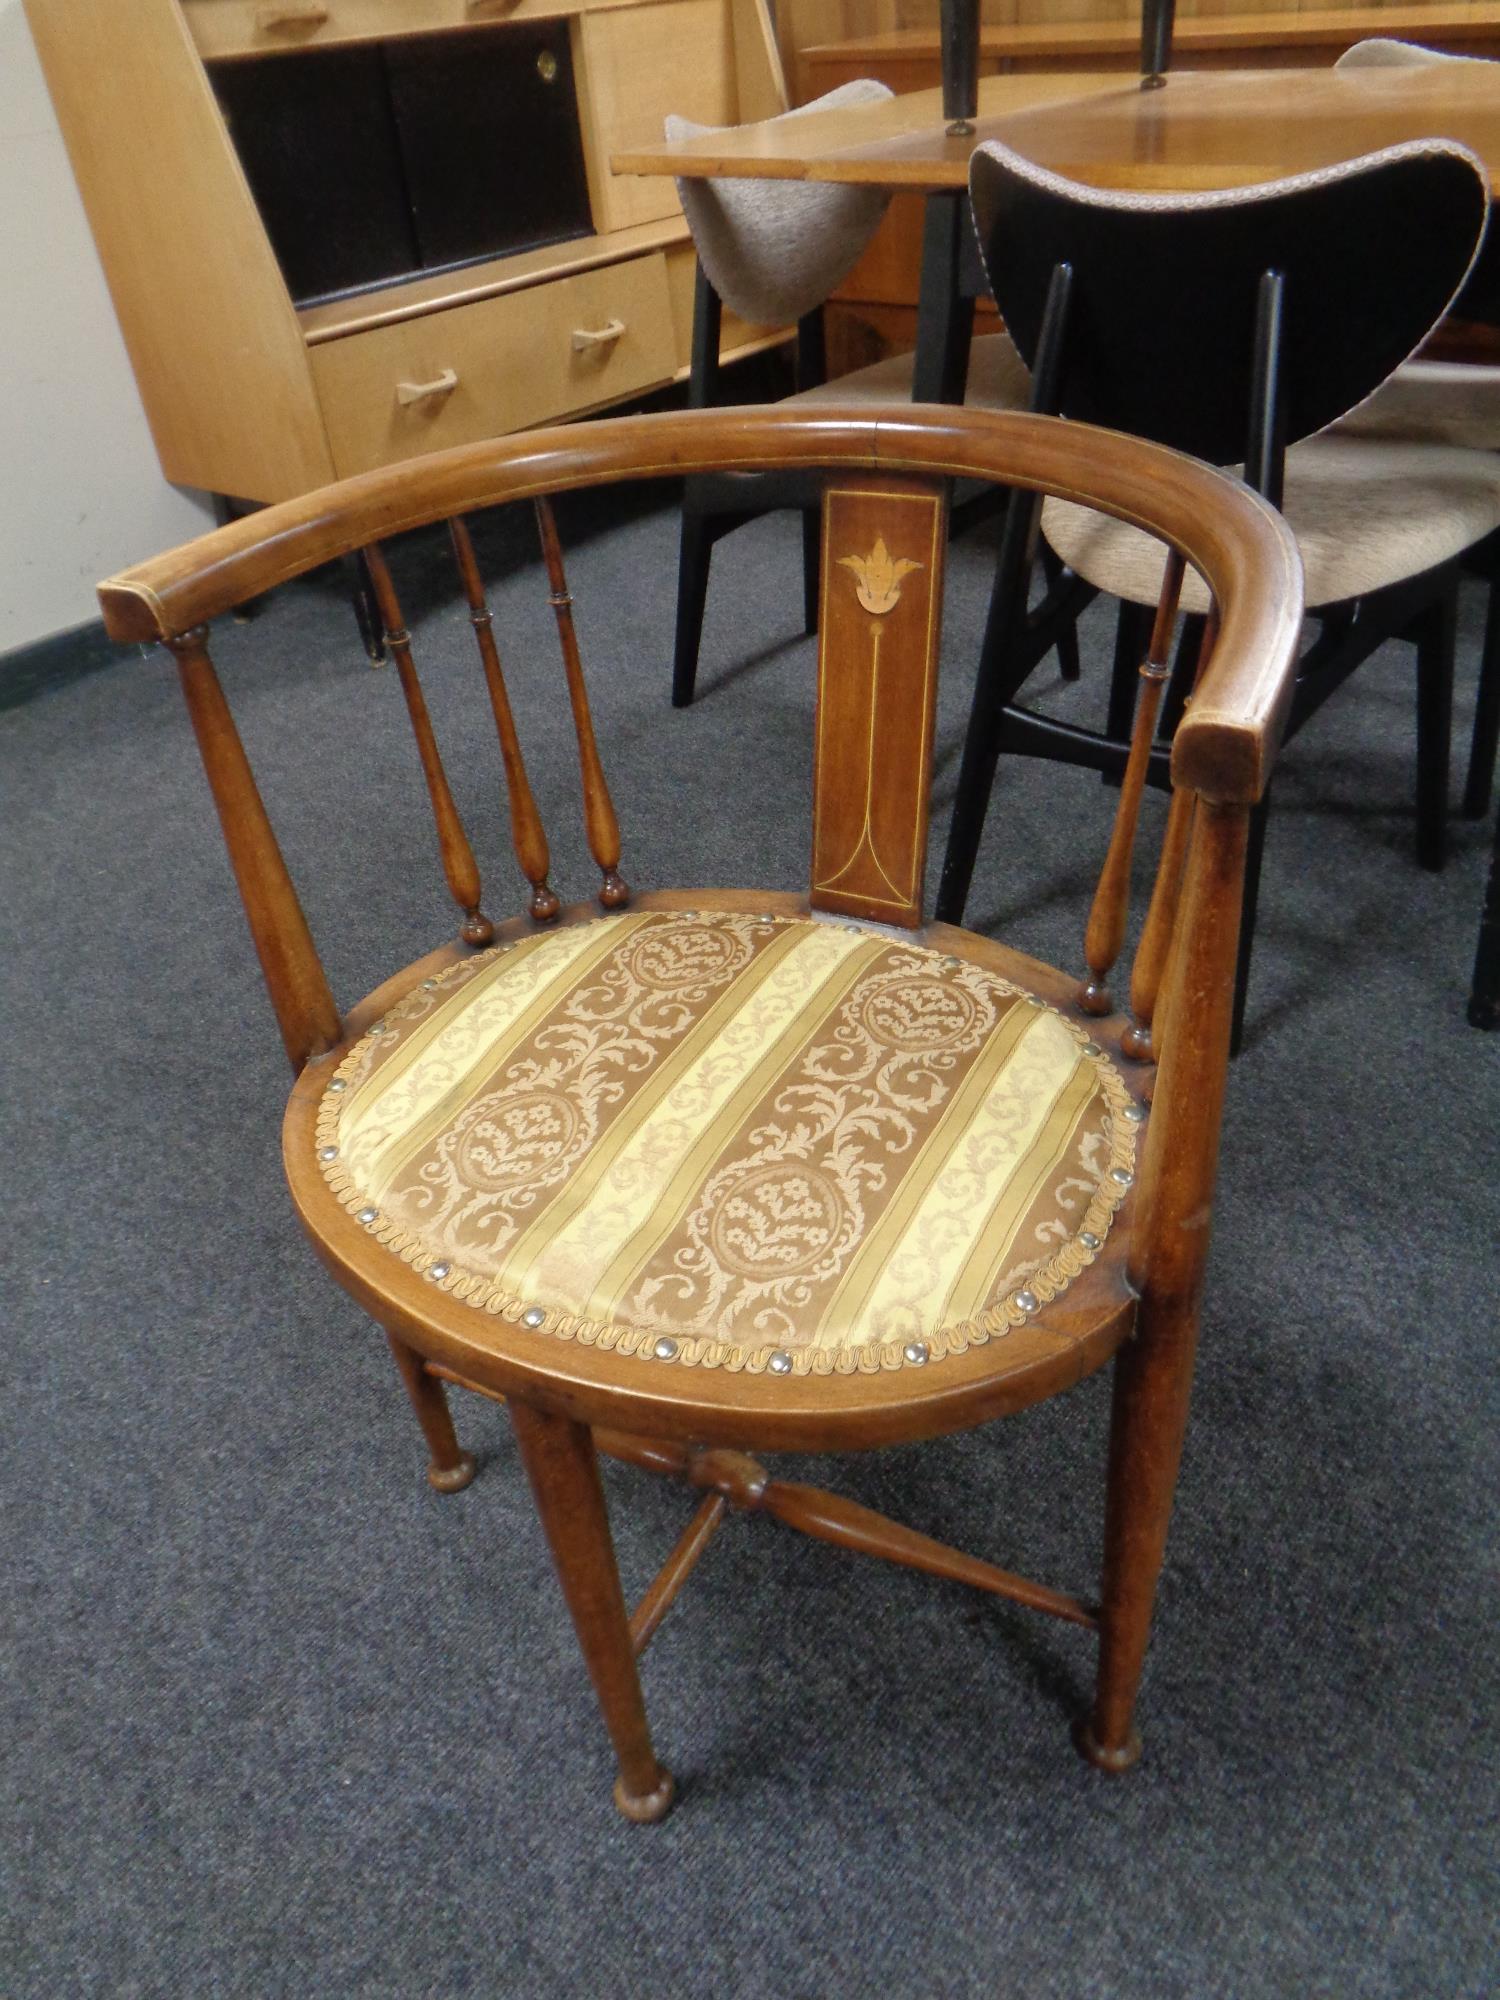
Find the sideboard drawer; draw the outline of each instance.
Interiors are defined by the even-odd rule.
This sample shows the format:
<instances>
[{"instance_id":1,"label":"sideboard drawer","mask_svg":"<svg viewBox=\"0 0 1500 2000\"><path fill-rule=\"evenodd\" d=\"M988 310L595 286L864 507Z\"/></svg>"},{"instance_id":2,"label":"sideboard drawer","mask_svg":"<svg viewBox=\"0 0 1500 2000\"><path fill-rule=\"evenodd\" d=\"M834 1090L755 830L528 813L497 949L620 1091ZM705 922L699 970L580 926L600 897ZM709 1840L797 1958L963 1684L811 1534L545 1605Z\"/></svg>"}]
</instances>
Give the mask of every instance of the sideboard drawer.
<instances>
[{"instance_id":1,"label":"sideboard drawer","mask_svg":"<svg viewBox=\"0 0 1500 2000\"><path fill-rule=\"evenodd\" d=\"M665 258L657 253L313 346L309 357L337 472L345 476L435 450L553 420L628 398L672 380L677 360Z\"/></svg>"},{"instance_id":2,"label":"sideboard drawer","mask_svg":"<svg viewBox=\"0 0 1500 2000\"><path fill-rule=\"evenodd\" d=\"M497 21L564 16L581 11L586 0L183 0L183 14L195 45L205 60L391 38L411 34L489 25Z\"/></svg>"}]
</instances>

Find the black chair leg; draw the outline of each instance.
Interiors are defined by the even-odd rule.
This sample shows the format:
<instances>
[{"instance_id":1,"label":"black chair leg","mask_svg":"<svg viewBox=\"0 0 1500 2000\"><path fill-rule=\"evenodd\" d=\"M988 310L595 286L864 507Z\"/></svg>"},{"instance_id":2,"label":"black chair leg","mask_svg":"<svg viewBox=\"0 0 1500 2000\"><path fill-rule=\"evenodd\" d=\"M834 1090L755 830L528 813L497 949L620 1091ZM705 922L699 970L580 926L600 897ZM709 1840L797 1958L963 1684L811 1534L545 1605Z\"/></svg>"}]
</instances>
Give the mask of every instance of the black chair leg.
<instances>
[{"instance_id":1,"label":"black chair leg","mask_svg":"<svg viewBox=\"0 0 1500 2000\"><path fill-rule=\"evenodd\" d=\"M1492 581L1489 590L1473 735L1462 804L1464 818L1484 819L1489 808L1500 741L1500 581Z\"/></svg>"},{"instance_id":2,"label":"black chair leg","mask_svg":"<svg viewBox=\"0 0 1500 2000\"><path fill-rule=\"evenodd\" d=\"M1420 867L1435 872L1443 867L1447 851L1447 829L1456 619L1456 576L1437 602L1423 615L1416 634L1417 656L1417 774L1416 778L1417 856Z\"/></svg>"},{"instance_id":3,"label":"black chair leg","mask_svg":"<svg viewBox=\"0 0 1500 2000\"><path fill-rule=\"evenodd\" d=\"M1260 880L1270 803L1268 791L1252 811L1249 824L1237 959L1230 1050L1231 1057L1239 1055L1242 1042L1257 912Z\"/></svg>"},{"instance_id":4,"label":"black chair leg","mask_svg":"<svg viewBox=\"0 0 1500 2000\"><path fill-rule=\"evenodd\" d=\"M380 666L386 659L384 632L367 560L362 550L356 550L348 560L349 588L357 625L366 655L372 665Z\"/></svg>"},{"instance_id":5,"label":"black chair leg","mask_svg":"<svg viewBox=\"0 0 1500 2000\"><path fill-rule=\"evenodd\" d=\"M1497 819L1495 846L1492 853L1485 902L1482 912L1467 1017L1470 1025L1487 1030L1500 1029L1500 819Z\"/></svg>"},{"instance_id":6,"label":"black chair leg","mask_svg":"<svg viewBox=\"0 0 1500 2000\"><path fill-rule=\"evenodd\" d=\"M1076 682L1081 679L1081 664L1076 625L1069 624L1057 633L1056 646L1063 681ZM1064 565L1051 546L1042 540L1038 551L1043 575L1049 591L1057 590L1063 575Z\"/></svg>"},{"instance_id":7,"label":"black chair leg","mask_svg":"<svg viewBox=\"0 0 1500 2000\"><path fill-rule=\"evenodd\" d=\"M804 630L809 635L816 634L818 628L820 597L821 527L820 510L806 507L802 512Z\"/></svg>"},{"instance_id":8,"label":"black chair leg","mask_svg":"<svg viewBox=\"0 0 1500 2000\"><path fill-rule=\"evenodd\" d=\"M713 538L707 517L685 505L682 519L671 705L682 708L693 702L706 601Z\"/></svg>"},{"instance_id":9,"label":"black chair leg","mask_svg":"<svg viewBox=\"0 0 1500 2000\"><path fill-rule=\"evenodd\" d=\"M1019 631L1025 618L1028 571L1024 558L1025 524L1017 509L1031 502L1014 493L1008 505L995 586L992 592L962 754L954 807L936 903L937 921L962 924L998 762L1006 705L1015 691L1003 669L1008 637Z\"/></svg>"}]
</instances>

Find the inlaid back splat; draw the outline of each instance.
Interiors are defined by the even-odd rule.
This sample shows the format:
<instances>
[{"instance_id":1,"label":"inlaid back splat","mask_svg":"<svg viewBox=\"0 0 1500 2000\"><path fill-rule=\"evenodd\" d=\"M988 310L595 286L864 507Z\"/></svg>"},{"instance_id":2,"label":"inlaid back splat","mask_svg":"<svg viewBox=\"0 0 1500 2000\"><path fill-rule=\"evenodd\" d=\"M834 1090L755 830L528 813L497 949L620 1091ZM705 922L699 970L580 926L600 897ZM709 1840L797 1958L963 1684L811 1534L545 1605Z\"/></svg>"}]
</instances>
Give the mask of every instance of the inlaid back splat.
<instances>
[{"instance_id":1,"label":"inlaid back splat","mask_svg":"<svg viewBox=\"0 0 1500 2000\"><path fill-rule=\"evenodd\" d=\"M829 487L824 498L820 644L814 772L812 907L914 928L920 925L928 828L947 501L935 486L873 478L858 484Z\"/></svg>"}]
</instances>

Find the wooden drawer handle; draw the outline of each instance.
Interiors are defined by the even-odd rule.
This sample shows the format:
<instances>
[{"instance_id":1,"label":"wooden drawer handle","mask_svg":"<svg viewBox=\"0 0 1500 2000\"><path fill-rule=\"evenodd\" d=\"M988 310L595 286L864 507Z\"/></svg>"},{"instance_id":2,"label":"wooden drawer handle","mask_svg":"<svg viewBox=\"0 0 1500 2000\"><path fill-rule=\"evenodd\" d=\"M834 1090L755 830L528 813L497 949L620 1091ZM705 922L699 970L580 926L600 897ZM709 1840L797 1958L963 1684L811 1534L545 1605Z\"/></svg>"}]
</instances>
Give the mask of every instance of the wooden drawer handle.
<instances>
[{"instance_id":1,"label":"wooden drawer handle","mask_svg":"<svg viewBox=\"0 0 1500 2000\"><path fill-rule=\"evenodd\" d=\"M572 348L575 353L593 348L610 346L621 338L627 329L625 323L617 318L611 318L599 329L574 329L572 335Z\"/></svg>"},{"instance_id":2,"label":"wooden drawer handle","mask_svg":"<svg viewBox=\"0 0 1500 2000\"><path fill-rule=\"evenodd\" d=\"M280 0L280 4L269 4L258 7L255 18L257 29L270 32L283 29L320 26L329 20L329 8L312 0Z\"/></svg>"},{"instance_id":3,"label":"wooden drawer handle","mask_svg":"<svg viewBox=\"0 0 1500 2000\"><path fill-rule=\"evenodd\" d=\"M435 379L426 383L399 382L396 386L396 397L398 404L404 407L428 399L445 396L458 386L459 376L453 368L448 367Z\"/></svg>"}]
</instances>

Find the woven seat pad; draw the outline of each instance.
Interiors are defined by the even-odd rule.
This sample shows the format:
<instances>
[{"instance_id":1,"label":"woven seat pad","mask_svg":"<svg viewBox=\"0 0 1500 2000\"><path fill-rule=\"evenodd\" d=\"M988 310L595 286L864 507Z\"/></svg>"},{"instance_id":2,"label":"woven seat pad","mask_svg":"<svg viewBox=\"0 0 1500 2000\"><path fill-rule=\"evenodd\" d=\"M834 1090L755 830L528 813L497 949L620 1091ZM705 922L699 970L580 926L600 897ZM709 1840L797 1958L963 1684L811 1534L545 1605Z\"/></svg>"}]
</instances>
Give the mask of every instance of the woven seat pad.
<instances>
[{"instance_id":1,"label":"woven seat pad","mask_svg":"<svg viewBox=\"0 0 1500 2000\"><path fill-rule=\"evenodd\" d=\"M1306 573L1306 602L1309 609L1353 599L1451 560L1500 525L1500 460L1487 453L1435 444L1401 442L1329 431L1291 447L1287 454L1283 512L1296 537ZM1158 602L1164 561L1162 545L1135 529L1070 502L1050 500L1043 506L1043 532L1063 562L1098 588L1145 606ZM1200 578L1190 569L1181 595L1184 610L1207 611L1208 595Z\"/></svg>"},{"instance_id":2,"label":"woven seat pad","mask_svg":"<svg viewBox=\"0 0 1500 2000\"><path fill-rule=\"evenodd\" d=\"M1002 977L888 933L836 921L715 910L633 912L527 936L455 966L412 991L347 1053L320 1099L315 1146L329 1187L378 1244L469 1305L549 1336L692 1366L827 1372L922 1365L1009 1331L1059 1294L1097 1255L1133 1174L1136 1113L1121 1075L1080 1026Z\"/></svg>"}]
</instances>

